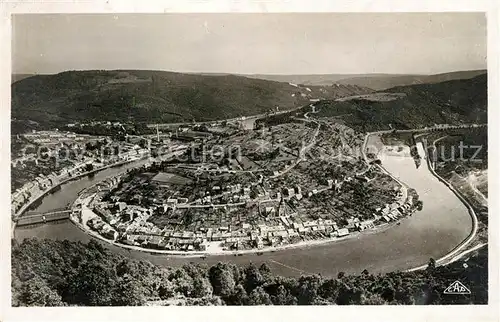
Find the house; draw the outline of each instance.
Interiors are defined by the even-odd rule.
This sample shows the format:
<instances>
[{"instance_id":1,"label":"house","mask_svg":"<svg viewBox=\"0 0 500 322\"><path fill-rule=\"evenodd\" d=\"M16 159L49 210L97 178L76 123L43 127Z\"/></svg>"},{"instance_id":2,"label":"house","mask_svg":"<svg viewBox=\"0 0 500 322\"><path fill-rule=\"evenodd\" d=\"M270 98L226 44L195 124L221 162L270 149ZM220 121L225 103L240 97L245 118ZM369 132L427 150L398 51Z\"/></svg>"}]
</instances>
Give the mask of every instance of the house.
<instances>
[{"instance_id":1,"label":"house","mask_svg":"<svg viewBox=\"0 0 500 322\"><path fill-rule=\"evenodd\" d=\"M183 233L181 232L174 232L172 235L173 238L179 239L183 237Z\"/></svg>"},{"instance_id":2,"label":"house","mask_svg":"<svg viewBox=\"0 0 500 322\"><path fill-rule=\"evenodd\" d=\"M221 241L222 239L222 234L218 232L214 232L216 233L213 233L211 238L213 242L214 241Z\"/></svg>"},{"instance_id":3,"label":"house","mask_svg":"<svg viewBox=\"0 0 500 322\"><path fill-rule=\"evenodd\" d=\"M105 225L100 231L99 233L104 237L108 239L114 240L118 237L118 233L114 230L108 225Z\"/></svg>"},{"instance_id":4,"label":"house","mask_svg":"<svg viewBox=\"0 0 500 322\"><path fill-rule=\"evenodd\" d=\"M201 251L206 251L207 247L207 244L205 243L201 243L198 245L198 249Z\"/></svg>"},{"instance_id":5,"label":"house","mask_svg":"<svg viewBox=\"0 0 500 322\"><path fill-rule=\"evenodd\" d=\"M120 212L124 210L127 206L128 205L124 202L119 202L117 203L118 209Z\"/></svg>"},{"instance_id":6,"label":"house","mask_svg":"<svg viewBox=\"0 0 500 322\"><path fill-rule=\"evenodd\" d=\"M349 235L349 230L347 228L343 228L341 229L340 229L337 231L338 235L338 237L343 237Z\"/></svg>"},{"instance_id":7,"label":"house","mask_svg":"<svg viewBox=\"0 0 500 322\"><path fill-rule=\"evenodd\" d=\"M149 244L154 248L159 248L160 243L162 242L163 238L159 236L154 236L149 240Z\"/></svg>"},{"instance_id":8,"label":"house","mask_svg":"<svg viewBox=\"0 0 500 322\"><path fill-rule=\"evenodd\" d=\"M295 194L295 190L292 188L286 188L285 190L285 194L289 197L291 197Z\"/></svg>"},{"instance_id":9,"label":"house","mask_svg":"<svg viewBox=\"0 0 500 322\"><path fill-rule=\"evenodd\" d=\"M135 239L135 235L129 235L127 234L125 238L122 242L125 244L130 245L136 245Z\"/></svg>"},{"instance_id":10,"label":"house","mask_svg":"<svg viewBox=\"0 0 500 322\"><path fill-rule=\"evenodd\" d=\"M360 230L369 229L374 228L373 220L368 220L360 222L359 226L360 228Z\"/></svg>"},{"instance_id":11,"label":"house","mask_svg":"<svg viewBox=\"0 0 500 322\"><path fill-rule=\"evenodd\" d=\"M262 249L263 247L263 242L261 237L259 236L257 236L255 241L256 245L256 246L258 249Z\"/></svg>"},{"instance_id":12,"label":"house","mask_svg":"<svg viewBox=\"0 0 500 322\"><path fill-rule=\"evenodd\" d=\"M280 230L275 232L274 231L274 236L281 237L282 239L287 238L288 238L288 232L285 230Z\"/></svg>"}]
</instances>

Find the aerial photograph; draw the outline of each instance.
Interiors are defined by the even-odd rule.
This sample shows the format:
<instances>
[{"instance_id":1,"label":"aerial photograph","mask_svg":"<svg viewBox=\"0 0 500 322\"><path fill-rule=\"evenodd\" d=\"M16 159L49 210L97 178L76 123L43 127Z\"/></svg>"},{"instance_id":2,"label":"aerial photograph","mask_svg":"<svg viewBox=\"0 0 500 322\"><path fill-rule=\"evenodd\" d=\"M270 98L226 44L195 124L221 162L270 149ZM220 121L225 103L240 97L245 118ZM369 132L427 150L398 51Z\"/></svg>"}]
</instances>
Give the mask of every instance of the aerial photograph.
<instances>
[{"instance_id":1,"label":"aerial photograph","mask_svg":"<svg viewBox=\"0 0 500 322\"><path fill-rule=\"evenodd\" d=\"M11 306L202 306L307 305L413 305L488 304L488 158L487 21L485 12L411 13L304 13L12 14L10 157Z\"/></svg>"}]
</instances>

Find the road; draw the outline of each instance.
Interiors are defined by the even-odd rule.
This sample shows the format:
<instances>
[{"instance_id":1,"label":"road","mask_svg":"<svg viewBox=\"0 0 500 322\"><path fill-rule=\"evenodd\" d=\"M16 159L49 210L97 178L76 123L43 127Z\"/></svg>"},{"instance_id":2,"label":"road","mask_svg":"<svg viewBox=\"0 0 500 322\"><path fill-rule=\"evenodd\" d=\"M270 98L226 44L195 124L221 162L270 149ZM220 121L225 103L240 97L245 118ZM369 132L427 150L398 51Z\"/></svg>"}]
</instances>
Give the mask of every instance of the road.
<instances>
[{"instance_id":1,"label":"road","mask_svg":"<svg viewBox=\"0 0 500 322\"><path fill-rule=\"evenodd\" d=\"M204 121L198 122L191 122L169 123L163 123L147 124L147 128L155 128L158 126L159 128L170 127L176 127L186 125L203 125L215 123L227 122L248 121L255 120L266 117L270 116L279 115L295 111L300 109L305 106L300 106L292 109L286 110L270 113L265 113L254 115L246 116L242 116L238 117L219 120Z\"/></svg>"}]
</instances>

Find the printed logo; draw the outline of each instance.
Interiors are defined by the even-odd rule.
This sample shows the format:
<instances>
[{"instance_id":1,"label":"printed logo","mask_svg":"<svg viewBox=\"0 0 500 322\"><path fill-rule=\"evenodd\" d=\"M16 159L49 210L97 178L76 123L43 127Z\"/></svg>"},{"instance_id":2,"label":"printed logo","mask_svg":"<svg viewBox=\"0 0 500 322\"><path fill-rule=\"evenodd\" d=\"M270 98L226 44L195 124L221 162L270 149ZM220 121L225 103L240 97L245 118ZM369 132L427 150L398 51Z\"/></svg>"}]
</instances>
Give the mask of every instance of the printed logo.
<instances>
[{"instance_id":1,"label":"printed logo","mask_svg":"<svg viewBox=\"0 0 500 322\"><path fill-rule=\"evenodd\" d=\"M444 294L471 294L470 290L464 285L459 281L458 280L454 282L449 286L445 289Z\"/></svg>"}]
</instances>

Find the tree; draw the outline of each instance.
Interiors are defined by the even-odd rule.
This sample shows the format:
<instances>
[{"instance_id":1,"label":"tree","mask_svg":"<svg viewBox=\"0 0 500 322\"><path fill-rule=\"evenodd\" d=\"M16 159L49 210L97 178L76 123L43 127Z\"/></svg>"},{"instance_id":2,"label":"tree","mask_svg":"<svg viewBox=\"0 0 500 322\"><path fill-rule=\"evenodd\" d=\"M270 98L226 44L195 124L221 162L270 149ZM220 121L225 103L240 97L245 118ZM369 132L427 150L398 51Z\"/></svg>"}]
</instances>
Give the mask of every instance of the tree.
<instances>
[{"instance_id":1,"label":"tree","mask_svg":"<svg viewBox=\"0 0 500 322\"><path fill-rule=\"evenodd\" d=\"M213 289L210 283L206 278L199 276L198 276L193 279L193 291L191 295L194 297L199 298L210 296L212 295Z\"/></svg>"},{"instance_id":2,"label":"tree","mask_svg":"<svg viewBox=\"0 0 500 322\"><path fill-rule=\"evenodd\" d=\"M246 292L244 287L240 284L238 284L234 289L232 294L228 297L225 300L226 304L231 305L247 305L248 303L248 297L247 292Z\"/></svg>"},{"instance_id":3,"label":"tree","mask_svg":"<svg viewBox=\"0 0 500 322\"><path fill-rule=\"evenodd\" d=\"M302 276L299 280L298 295L297 297L299 305L308 305L313 304L316 299L318 294L318 290L322 283L320 276L316 275L309 276Z\"/></svg>"},{"instance_id":4,"label":"tree","mask_svg":"<svg viewBox=\"0 0 500 322\"><path fill-rule=\"evenodd\" d=\"M113 271L101 263L93 262L84 262L79 267L76 273L70 277L67 292L68 293L64 298L65 301L71 304L94 306L104 306L111 305L112 301L112 290L114 289L116 282L116 277Z\"/></svg>"},{"instance_id":5,"label":"tree","mask_svg":"<svg viewBox=\"0 0 500 322\"><path fill-rule=\"evenodd\" d=\"M93 171L94 169L93 164L91 163L89 163L85 165L85 171L88 172Z\"/></svg>"},{"instance_id":6,"label":"tree","mask_svg":"<svg viewBox=\"0 0 500 322\"><path fill-rule=\"evenodd\" d=\"M340 287L336 303L339 305L346 305L361 304L362 296L363 294L361 290L353 288L350 287L345 284L344 284Z\"/></svg>"},{"instance_id":7,"label":"tree","mask_svg":"<svg viewBox=\"0 0 500 322\"><path fill-rule=\"evenodd\" d=\"M334 279L330 279L326 281L319 287L318 293L322 298L329 299L334 302L337 297L341 284L342 283L338 280Z\"/></svg>"},{"instance_id":8,"label":"tree","mask_svg":"<svg viewBox=\"0 0 500 322\"><path fill-rule=\"evenodd\" d=\"M211 267L209 271L209 276L210 282L213 288L213 291L215 295L223 296L227 296L231 294L236 284L233 275L232 269L228 264L219 263L216 265Z\"/></svg>"},{"instance_id":9,"label":"tree","mask_svg":"<svg viewBox=\"0 0 500 322\"><path fill-rule=\"evenodd\" d=\"M18 305L21 306L63 306L65 305L60 295L54 290L49 287L43 279L38 276L33 278L26 281L22 284L21 290L17 297ZM13 291L13 300L15 300L15 295Z\"/></svg>"},{"instance_id":10,"label":"tree","mask_svg":"<svg viewBox=\"0 0 500 322\"><path fill-rule=\"evenodd\" d=\"M372 294L368 296L363 296L362 300L362 304L365 305L384 305L388 303L378 294Z\"/></svg>"},{"instance_id":11,"label":"tree","mask_svg":"<svg viewBox=\"0 0 500 322\"><path fill-rule=\"evenodd\" d=\"M434 271L434 270L436 267L436 261L432 258L430 258L426 270L430 272Z\"/></svg>"},{"instance_id":12,"label":"tree","mask_svg":"<svg viewBox=\"0 0 500 322\"><path fill-rule=\"evenodd\" d=\"M260 287L256 287L250 294L248 298L248 305L272 305L272 302L270 296L265 292L264 288Z\"/></svg>"},{"instance_id":13,"label":"tree","mask_svg":"<svg viewBox=\"0 0 500 322\"><path fill-rule=\"evenodd\" d=\"M260 267L259 266L259 271L260 273L263 277L265 282L270 282L272 279L272 273L270 268L266 263L262 263Z\"/></svg>"},{"instance_id":14,"label":"tree","mask_svg":"<svg viewBox=\"0 0 500 322\"><path fill-rule=\"evenodd\" d=\"M175 292L174 291L175 285L167 279L164 279L160 284L158 287L158 296L163 300L168 299L174 296Z\"/></svg>"},{"instance_id":15,"label":"tree","mask_svg":"<svg viewBox=\"0 0 500 322\"><path fill-rule=\"evenodd\" d=\"M251 292L251 291L264 283L264 279L258 268L252 263L250 263L245 270L245 288L247 292Z\"/></svg>"},{"instance_id":16,"label":"tree","mask_svg":"<svg viewBox=\"0 0 500 322\"><path fill-rule=\"evenodd\" d=\"M143 286L139 283L138 279L134 278L127 274L122 278L118 280L116 291L113 294L112 300L112 304L118 306L141 306L145 304L145 297L144 299L145 290Z\"/></svg>"},{"instance_id":17,"label":"tree","mask_svg":"<svg viewBox=\"0 0 500 322\"><path fill-rule=\"evenodd\" d=\"M284 285L279 285L274 295L271 295L271 299L273 304L276 305L293 305L297 303L297 300L293 295L292 296Z\"/></svg>"},{"instance_id":18,"label":"tree","mask_svg":"<svg viewBox=\"0 0 500 322\"><path fill-rule=\"evenodd\" d=\"M382 290L381 296L385 301L390 302L394 300L396 291L395 290L393 286L389 284Z\"/></svg>"},{"instance_id":19,"label":"tree","mask_svg":"<svg viewBox=\"0 0 500 322\"><path fill-rule=\"evenodd\" d=\"M178 268L172 275L174 284L176 285L175 290L180 293L184 294L185 296L189 296L193 293L194 287L193 278L188 274L184 268Z\"/></svg>"},{"instance_id":20,"label":"tree","mask_svg":"<svg viewBox=\"0 0 500 322\"><path fill-rule=\"evenodd\" d=\"M125 275L125 274L129 274L132 273L133 269L130 260L126 259L123 259L116 267L116 272L117 276L121 277Z\"/></svg>"}]
</instances>

